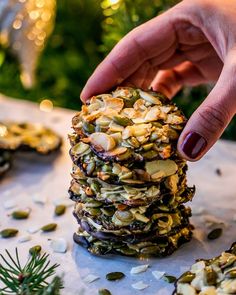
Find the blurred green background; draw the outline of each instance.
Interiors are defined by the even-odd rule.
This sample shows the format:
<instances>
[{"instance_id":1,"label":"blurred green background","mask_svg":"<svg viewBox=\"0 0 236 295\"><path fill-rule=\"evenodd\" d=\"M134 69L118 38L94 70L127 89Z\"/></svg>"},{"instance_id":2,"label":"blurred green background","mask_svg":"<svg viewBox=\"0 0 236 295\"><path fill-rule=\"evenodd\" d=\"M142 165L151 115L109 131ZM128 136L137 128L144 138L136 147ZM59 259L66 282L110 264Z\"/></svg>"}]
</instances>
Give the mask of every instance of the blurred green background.
<instances>
[{"instance_id":1,"label":"blurred green background","mask_svg":"<svg viewBox=\"0 0 236 295\"><path fill-rule=\"evenodd\" d=\"M86 81L96 66L122 37L134 27L146 21L167 9L179 1L173 0L101 0L57 0L57 15L55 28L40 59L37 74L37 84L32 90L26 90L22 87L19 76L19 69L16 65L16 60L9 52L0 47L0 92L13 97L22 98L39 102L44 99L48 98L53 101L54 105L78 110L80 107L79 95ZM190 116L209 91L209 87L202 86L191 89L187 88L180 92L175 99L178 105L182 107L186 115ZM223 135L224 138L232 139L236 140L236 120L235 118Z\"/></svg>"}]
</instances>

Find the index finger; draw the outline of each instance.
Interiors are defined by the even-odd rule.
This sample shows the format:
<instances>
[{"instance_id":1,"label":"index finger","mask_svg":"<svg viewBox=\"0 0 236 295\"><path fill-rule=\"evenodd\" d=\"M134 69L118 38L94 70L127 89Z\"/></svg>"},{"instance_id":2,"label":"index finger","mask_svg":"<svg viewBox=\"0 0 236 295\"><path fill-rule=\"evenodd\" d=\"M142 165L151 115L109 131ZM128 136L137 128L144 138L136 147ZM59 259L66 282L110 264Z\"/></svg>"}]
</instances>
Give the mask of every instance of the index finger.
<instances>
[{"instance_id":1,"label":"index finger","mask_svg":"<svg viewBox=\"0 0 236 295\"><path fill-rule=\"evenodd\" d=\"M176 42L176 38L174 29L170 20L170 11L155 18L133 30L118 43L111 52L97 68L87 82L81 94L81 99L86 100L93 95L103 93L108 90L121 83L134 73L144 62L163 53Z\"/></svg>"}]
</instances>

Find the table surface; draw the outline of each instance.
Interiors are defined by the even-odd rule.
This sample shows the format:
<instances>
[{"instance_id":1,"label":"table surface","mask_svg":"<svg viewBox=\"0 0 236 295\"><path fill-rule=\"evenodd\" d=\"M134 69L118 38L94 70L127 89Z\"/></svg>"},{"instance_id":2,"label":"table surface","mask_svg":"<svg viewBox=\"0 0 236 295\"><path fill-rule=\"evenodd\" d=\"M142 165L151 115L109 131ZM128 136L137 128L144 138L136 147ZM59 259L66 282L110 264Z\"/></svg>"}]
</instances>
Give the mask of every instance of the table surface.
<instances>
[{"instance_id":1,"label":"table surface","mask_svg":"<svg viewBox=\"0 0 236 295\"><path fill-rule=\"evenodd\" d=\"M115 295L119 295L121 289L123 295L139 294L152 295L170 295L173 290L173 285L166 283L162 279L157 281L152 274L153 270L163 271L171 275L178 276L184 271L198 258L209 258L229 248L236 239L236 224L235 220L236 196L236 143L224 141L219 141L201 161L189 164L189 184L196 184L197 191L193 201L189 204L195 212L205 210L202 214L192 216L192 222L195 226L194 237L191 242L184 245L170 257L159 259L151 259L141 260L117 256L103 257L95 257L79 246L73 243L72 236L77 227L76 222L72 215L73 207L69 207L65 215L58 217L53 217L54 203L58 198L68 198L68 190L70 179L71 161L68 154L69 144L66 136L70 131L71 121L74 111L62 109L55 109L49 113L42 112L36 104L0 96L0 120L9 120L39 122L51 127L65 138L61 153L56 157L44 157L34 155L18 154L14 162L13 168L0 182L0 196L1 200L0 211L0 230L7 227L14 227L20 229L17 237L6 240L0 238L0 253L3 253L6 248L13 253L16 246L23 260L28 258L28 248L40 243L44 251L50 253L51 261L59 263L58 274L62 274L64 279L64 288L61 294L80 294L89 295L97 294L97 290L101 288L107 288ZM14 200L20 209L28 208L32 210L29 220L20 221L12 220L9 214L12 210L5 210L2 204L9 199ZM32 239L25 243L18 243L19 237L24 235L31 226L41 226L55 221L58 225L58 229L54 232L45 234L38 232L32 235ZM64 237L68 242L69 248L65 254L54 253L50 247L50 239ZM211 222L217 227L216 223L222 223L223 234L219 239L212 241L207 240L206 236L210 229L207 224L207 220ZM127 274L125 278L117 282L108 282L105 278L106 272L121 271ZM149 268L144 274L130 275L130 268L142 264L150 264ZM146 290L140 291L135 290L130 286L137 281L142 281L150 286ZM87 284L82 281L88 274L93 274L101 277L97 281ZM48 199L45 205L36 204L32 201L32 196L40 196ZM216 174L216 169L220 169L221 175Z\"/></svg>"}]
</instances>

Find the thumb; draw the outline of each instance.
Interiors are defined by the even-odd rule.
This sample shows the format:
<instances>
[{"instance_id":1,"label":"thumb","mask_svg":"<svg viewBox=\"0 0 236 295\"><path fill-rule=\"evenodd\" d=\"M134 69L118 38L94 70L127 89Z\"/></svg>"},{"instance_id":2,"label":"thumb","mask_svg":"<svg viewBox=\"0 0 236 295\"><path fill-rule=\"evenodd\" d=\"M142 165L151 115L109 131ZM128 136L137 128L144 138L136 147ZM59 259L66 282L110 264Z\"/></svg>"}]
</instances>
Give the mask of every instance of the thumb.
<instances>
[{"instance_id":1,"label":"thumb","mask_svg":"<svg viewBox=\"0 0 236 295\"><path fill-rule=\"evenodd\" d=\"M193 161L197 161L208 151L222 134L225 129L232 119L236 112L236 50L232 50L225 59L224 67L217 83L214 88L205 100L193 114L189 120L179 139L178 146L178 150L181 155L188 160Z\"/></svg>"}]
</instances>

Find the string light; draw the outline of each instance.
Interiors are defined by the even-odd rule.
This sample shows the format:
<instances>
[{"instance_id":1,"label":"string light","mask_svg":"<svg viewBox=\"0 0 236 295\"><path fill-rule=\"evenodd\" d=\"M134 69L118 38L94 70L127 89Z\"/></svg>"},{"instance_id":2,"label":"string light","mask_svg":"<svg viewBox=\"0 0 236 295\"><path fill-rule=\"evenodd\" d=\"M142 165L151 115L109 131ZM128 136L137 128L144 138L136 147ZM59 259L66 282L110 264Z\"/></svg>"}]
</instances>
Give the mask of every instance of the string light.
<instances>
[{"instance_id":1,"label":"string light","mask_svg":"<svg viewBox=\"0 0 236 295\"><path fill-rule=\"evenodd\" d=\"M120 0L108 0L109 4L112 5L118 4Z\"/></svg>"},{"instance_id":2,"label":"string light","mask_svg":"<svg viewBox=\"0 0 236 295\"><path fill-rule=\"evenodd\" d=\"M41 101L39 107L41 111L46 112L50 112L52 111L54 106L52 101L48 99L45 99Z\"/></svg>"}]
</instances>

